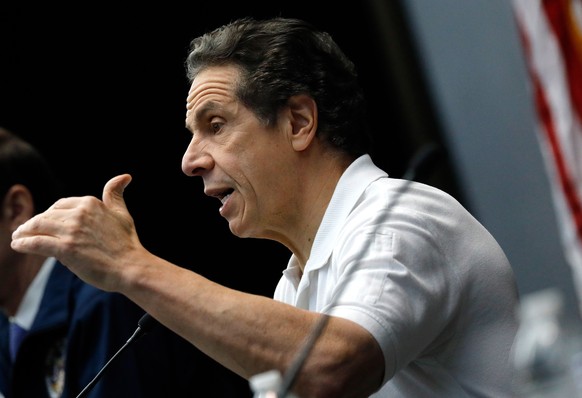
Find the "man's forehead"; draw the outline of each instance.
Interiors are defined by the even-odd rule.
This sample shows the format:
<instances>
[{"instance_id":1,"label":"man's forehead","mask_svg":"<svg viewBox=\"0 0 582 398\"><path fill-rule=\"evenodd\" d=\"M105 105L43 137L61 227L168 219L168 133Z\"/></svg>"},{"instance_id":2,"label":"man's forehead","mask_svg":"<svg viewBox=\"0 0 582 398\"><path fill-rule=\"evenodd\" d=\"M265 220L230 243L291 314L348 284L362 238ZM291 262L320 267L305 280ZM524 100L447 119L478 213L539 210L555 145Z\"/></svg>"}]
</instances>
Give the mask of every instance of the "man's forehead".
<instances>
[{"instance_id":1,"label":"man's forehead","mask_svg":"<svg viewBox=\"0 0 582 398\"><path fill-rule=\"evenodd\" d=\"M220 67L214 67L205 70L197 75L195 79L193 80L188 93L187 101L189 109L202 99L209 96L227 96L232 97L234 92L234 87L238 77L238 72L232 68Z\"/></svg>"},{"instance_id":2,"label":"man's forehead","mask_svg":"<svg viewBox=\"0 0 582 398\"><path fill-rule=\"evenodd\" d=\"M197 90L199 86L213 83L220 84L227 84L232 85L236 82L240 75L240 72L238 68L232 65L222 65L218 66L210 66L203 69L198 73L192 81L189 92L189 94Z\"/></svg>"}]
</instances>

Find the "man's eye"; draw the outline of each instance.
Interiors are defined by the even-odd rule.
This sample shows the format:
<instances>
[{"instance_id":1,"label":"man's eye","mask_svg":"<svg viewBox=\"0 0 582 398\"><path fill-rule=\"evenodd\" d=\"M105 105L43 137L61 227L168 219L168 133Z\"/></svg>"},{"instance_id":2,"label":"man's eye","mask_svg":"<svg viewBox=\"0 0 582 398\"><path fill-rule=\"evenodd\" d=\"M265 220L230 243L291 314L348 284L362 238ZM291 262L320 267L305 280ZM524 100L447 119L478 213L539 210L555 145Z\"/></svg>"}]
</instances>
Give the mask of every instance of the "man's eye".
<instances>
[{"instance_id":1,"label":"man's eye","mask_svg":"<svg viewBox=\"0 0 582 398\"><path fill-rule=\"evenodd\" d=\"M214 133L218 133L220 130L222 126L222 123L216 122L210 124L211 128Z\"/></svg>"}]
</instances>

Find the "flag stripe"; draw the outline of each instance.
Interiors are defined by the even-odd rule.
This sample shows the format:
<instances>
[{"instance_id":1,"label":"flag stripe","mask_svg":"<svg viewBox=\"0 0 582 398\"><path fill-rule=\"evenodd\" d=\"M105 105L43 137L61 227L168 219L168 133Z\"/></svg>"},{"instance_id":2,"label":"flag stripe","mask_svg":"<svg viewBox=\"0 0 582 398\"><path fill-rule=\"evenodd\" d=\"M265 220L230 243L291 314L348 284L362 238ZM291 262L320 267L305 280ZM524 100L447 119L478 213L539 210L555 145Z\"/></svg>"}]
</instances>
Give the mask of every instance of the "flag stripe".
<instances>
[{"instance_id":1,"label":"flag stripe","mask_svg":"<svg viewBox=\"0 0 582 398\"><path fill-rule=\"evenodd\" d=\"M544 0L543 6L563 56L564 63L572 105L575 110L579 121L582 115L582 61L579 48L576 44L580 42L579 31L574 13L573 3L568 0Z\"/></svg>"}]
</instances>

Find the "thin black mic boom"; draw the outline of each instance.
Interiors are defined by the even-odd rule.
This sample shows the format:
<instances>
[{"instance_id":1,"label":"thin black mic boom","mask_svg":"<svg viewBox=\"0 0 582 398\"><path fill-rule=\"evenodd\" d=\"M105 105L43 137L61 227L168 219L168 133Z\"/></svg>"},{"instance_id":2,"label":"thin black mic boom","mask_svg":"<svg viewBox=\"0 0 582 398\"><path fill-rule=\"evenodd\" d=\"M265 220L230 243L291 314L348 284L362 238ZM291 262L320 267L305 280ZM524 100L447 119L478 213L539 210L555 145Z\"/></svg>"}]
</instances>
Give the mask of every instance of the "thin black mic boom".
<instances>
[{"instance_id":1,"label":"thin black mic boom","mask_svg":"<svg viewBox=\"0 0 582 398\"><path fill-rule=\"evenodd\" d=\"M330 317L328 314L322 313L320 318L315 324L311 332L307 337L296 357L283 377L276 396L279 398L286 398L310 352L317 340L321 335ZM410 160L402 178L407 180L407 184L399 191L399 197L407 190L410 183L415 180L420 172L425 170L435 159L439 148L435 143L429 143L419 149ZM335 298L339 298L340 294L338 293ZM332 301L330 308L335 304Z\"/></svg>"},{"instance_id":2,"label":"thin black mic boom","mask_svg":"<svg viewBox=\"0 0 582 398\"><path fill-rule=\"evenodd\" d=\"M416 180L418 175L425 171L427 167L431 165L433 161L435 161L439 152L439 147L435 143L430 143L421 147L414 155L410 160L405 172L402 177L403 179L412 180Z\"/></svg>"},{"instance_id":3,"label":"thin black mic boom","mask_svg":"<svg viewBox=\"0 0 582 398\"><path fill-rule=\"evenodd\" d=\"M130 345L141 337L152 330L156 326L160 324L157 320L147 313L145 313L138 322L138 326L132 335L125 343L113 356L101 369L97 374L86 386L77 396L76 398L81 398L86 396L89 392L101 378L105 371L118 355L123 351Z\"/></svg>"}]
</instances>

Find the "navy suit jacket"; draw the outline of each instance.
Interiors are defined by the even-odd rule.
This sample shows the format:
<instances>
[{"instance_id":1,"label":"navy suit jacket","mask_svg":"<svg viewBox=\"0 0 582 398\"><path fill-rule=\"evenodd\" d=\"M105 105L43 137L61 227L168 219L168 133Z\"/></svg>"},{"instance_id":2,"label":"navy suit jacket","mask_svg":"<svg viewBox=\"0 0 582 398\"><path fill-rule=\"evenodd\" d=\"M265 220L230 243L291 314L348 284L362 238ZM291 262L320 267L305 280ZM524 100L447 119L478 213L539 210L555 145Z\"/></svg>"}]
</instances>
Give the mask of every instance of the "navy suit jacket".
<instances>
[{"instance_id":1,"label":"navy suit jacket","mask_svg":"<svg viewBox=\"0 0 582 398\"><path fill-rule=\"evenodd\" d=\"M46 384L47 375L55 385L62 384L62 398L75 398L126 342L136 329L144 311L122 295L103 291L85 283L58 262L53 269L47 284L37 316L28 334L23 341L12 367L9 362L7 345L8 337L8 319L0 315L0 390L6 398L48 398ZM131 344L115 358L86 398L175 397L195 397L211 383L216 389L214 396L235 396L228 391L236 387L221 382L219 367L211 374L204 364L207 359L191 344L166 328L160 325Z\"/></svg>"}]
</instances>

